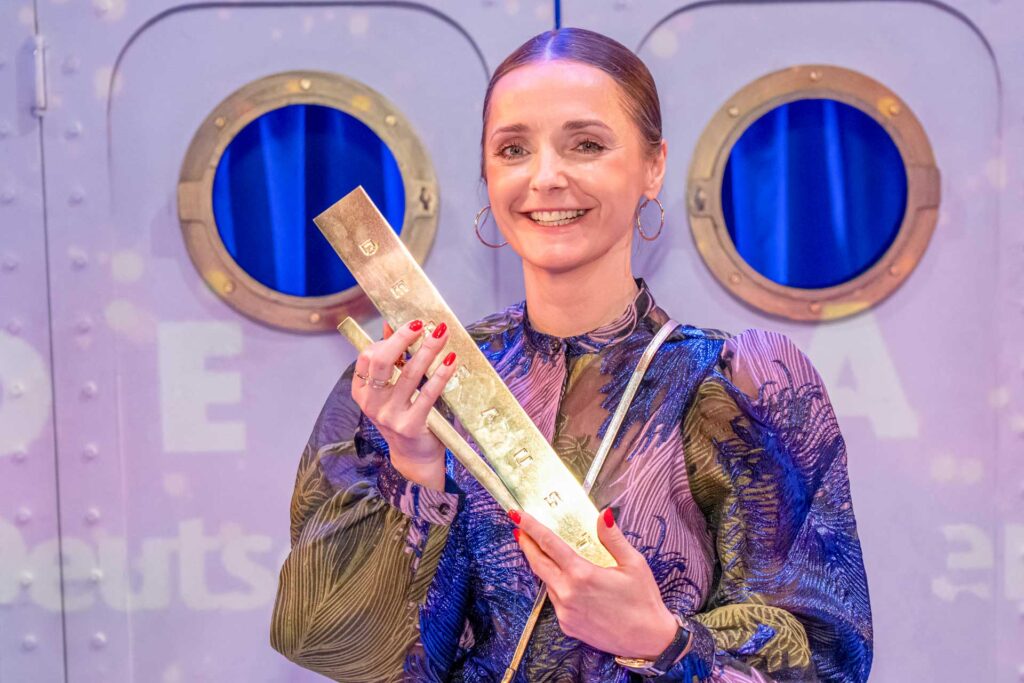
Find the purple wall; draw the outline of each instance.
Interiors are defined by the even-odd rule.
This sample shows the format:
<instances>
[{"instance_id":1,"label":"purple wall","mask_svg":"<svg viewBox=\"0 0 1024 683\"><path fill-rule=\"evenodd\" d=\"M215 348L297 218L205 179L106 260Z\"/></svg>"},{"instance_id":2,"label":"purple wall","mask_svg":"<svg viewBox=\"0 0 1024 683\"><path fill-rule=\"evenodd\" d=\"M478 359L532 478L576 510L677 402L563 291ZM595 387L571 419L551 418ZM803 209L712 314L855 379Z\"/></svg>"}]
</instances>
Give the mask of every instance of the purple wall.
<instances>
[{"instance_id":1,"label":"purple wall","mask_svg":"<svg viewBox=\"0 0 1024 683\"><path fill-rule=\"evenodd\" d=\"M300 451L326 393L353 355L339 335L304 336L270 329L238 315L205 287L185 252L175 204L178 173L191 137L212 108L237 87L271 73L300 68L341 72L371 85L400 107L419 133L437 171L442 200L438 238L425 270L467 323L522 296L515 256L479 246L472 233L472 217L487 200L477 178L480 105L489 70L524 39L553 25L551 0L436 1L422 7L384 3L184 5L168 0L39 1L0 6L0 681L299 681L319 678L292 665L268 647L268 625L279 567L287 550L288 501ZM562 0L562 24L594 28L637 48L659 81L671 164L664 192L667 228L657 244L640 246L635 263L664 307L681 321L732 330L763 326L783 331L808 352L826 381L849 445L851 478L875 615L877 681L1012 681L1024 674L1024 252L1024 40L1024 6L1012 0L933 2L688 3L657 0ZM731 93L768 71L810 62L836 64L868 74L898 93L922 120L942 174L942 206L936 233L922 261L903 288L870 312L827 325L796 324L766 317L729 297L699 260L686 221L684 190L691 152L706 122ZM33 34L45 40L46 110L35 117Z\"/></svg>"}]
</instances>

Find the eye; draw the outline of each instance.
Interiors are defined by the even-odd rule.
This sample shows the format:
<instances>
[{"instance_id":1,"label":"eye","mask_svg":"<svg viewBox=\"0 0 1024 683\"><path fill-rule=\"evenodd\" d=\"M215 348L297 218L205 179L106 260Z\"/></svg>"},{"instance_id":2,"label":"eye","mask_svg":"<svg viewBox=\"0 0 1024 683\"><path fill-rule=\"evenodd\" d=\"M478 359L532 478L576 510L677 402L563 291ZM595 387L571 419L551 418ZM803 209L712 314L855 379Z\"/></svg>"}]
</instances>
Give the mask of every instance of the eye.
<instances>
[{"instance_id":1,"label":"eye","mask_svg":"<svg viewBox=\"0 0 1024 683\"><path fill-rule=\"evenodd\" d=\"M498 155L506 159L511 159L525 155L526 151L520 142L511 142L501 146L498 150Z\"/></svg>"},{"instance_id":2,"label":"eye","mask_svg":"<svg viewBox=\"0 0 1024 683\"><path fill-rule=\"evenodd\" d=\"M585 153L592 154L600 152L606 149L606 147L597 141L592 139L586 139L579 143L576 148L577 149Z\"/></svg>"}]
</instances>

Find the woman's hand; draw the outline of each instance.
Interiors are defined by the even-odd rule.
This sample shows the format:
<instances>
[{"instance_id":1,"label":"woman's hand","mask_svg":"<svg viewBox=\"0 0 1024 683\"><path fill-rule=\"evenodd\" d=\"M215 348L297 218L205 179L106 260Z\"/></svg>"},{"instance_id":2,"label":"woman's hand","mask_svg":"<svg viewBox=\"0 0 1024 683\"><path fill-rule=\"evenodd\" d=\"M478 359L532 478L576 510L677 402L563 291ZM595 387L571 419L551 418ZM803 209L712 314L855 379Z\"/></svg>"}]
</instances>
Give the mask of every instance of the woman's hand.
<instances>
[{"instance_id":1,"label":"woman's hand","mask_svg":"<svg viewBox=\"0 0 1024 683\"><path fill-rule=\"evenodd\" d=\"M567 635L605 652L620 656L656 659L672 641L678 624L662 600L659 588L644 557L632 547L615 522L611 509L606 509L598 522L598 538L618 564L617 568L601 568L584 559L552 531L525 512L512 510L508 514L519 527L515 530L518 542L535 574L545 582L562 631Z\"/></svg>"},{"instance_id":2,"label":"woman's hand","mask_svg":"<svg viewBox=\"0 0 1024 683\"><path fill-rule=\"evenodd\" d=\"M412 397L427 371L447 341L447 326L442 322L429 334L424 335L422 321L414 320L389 335L385 326L385 338L360 353L355 366L355 376L351 385L351 395L362 411L376 426L388 444L392 464L408 479L435 489L444 489L444 446L426 427L427 416L455 370L455 353L449 353L419 391L419 396L412 402ZM394 384L383 384L391 379L396 365L410 347L422 338L422 345L401 368L401 372Z\"/></svg>"}]
</instances>

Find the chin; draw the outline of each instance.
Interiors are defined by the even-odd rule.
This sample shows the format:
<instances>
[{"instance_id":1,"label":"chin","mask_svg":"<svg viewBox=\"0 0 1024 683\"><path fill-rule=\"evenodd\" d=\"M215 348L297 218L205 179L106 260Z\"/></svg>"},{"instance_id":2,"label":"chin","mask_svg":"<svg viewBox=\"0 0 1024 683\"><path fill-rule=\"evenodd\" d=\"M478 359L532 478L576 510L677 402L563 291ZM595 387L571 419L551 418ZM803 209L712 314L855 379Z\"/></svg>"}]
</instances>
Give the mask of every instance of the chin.
<instances>
[{"instance_id":1,"label":"chin","mask_svg":"<svg viewBox=\"0 0 1024 683\"><path fill-rule=\"evenodd\" d=\"M521 258L535 268L557 274L572 271L586 264L591 260L577 248L564 249L555 244L543 250L530 250L520 254Z\"/></svg>"}]
</instances>

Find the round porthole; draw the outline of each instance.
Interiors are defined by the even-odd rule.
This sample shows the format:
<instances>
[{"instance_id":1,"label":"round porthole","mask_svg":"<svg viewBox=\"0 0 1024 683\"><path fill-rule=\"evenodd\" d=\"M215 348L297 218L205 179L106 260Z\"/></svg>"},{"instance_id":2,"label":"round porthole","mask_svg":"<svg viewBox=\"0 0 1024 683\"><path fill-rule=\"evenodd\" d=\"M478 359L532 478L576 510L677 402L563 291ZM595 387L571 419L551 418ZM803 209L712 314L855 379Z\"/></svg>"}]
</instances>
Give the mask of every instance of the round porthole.
<instances>
[{"instance_id":1,"label":"round porthole","mask_svg":"<svg viewBox=\"0 0 1024 683\"><path fill-rule=\"evenodd\" d=\"M356 187L362 185L417 260L422 263L436 234L438 193L435 175L425 150L397 109L369 87L338 75L315 72L289 72L262 79L235 92L211 112L194 137L183 164L179 186L179 214L189 255L205 282L231 306L254 319L285 329L304 331L331 330L346 316L366 318L377 314L311 219Z\"/></svg>"},{"instance_id":2,"label":"round porthole","mask_svg":"<svg viewBox=\"0 0 1024 683\"><path fill-rule=\"evenodd\" d=\"M698 144L689 173L688 204L692 231L701 255L716 278L738 298L766 312L798 320L836 319L864 310L886 297L906 279L924 252L936 222L939 199L939 174L924 130L907 106L885 87L859 73L832 66L800 66L767 75L735 94L712 119Z\"/></svg>"}]
</instances>

